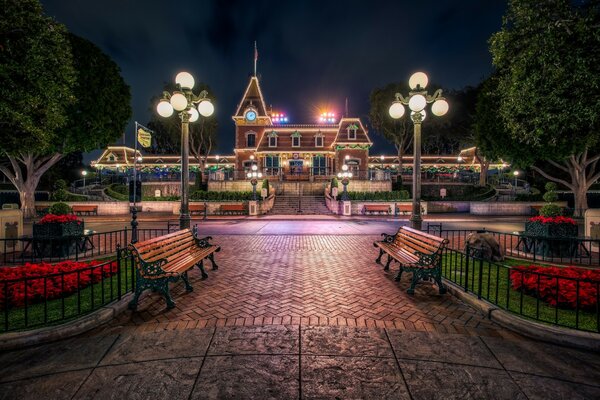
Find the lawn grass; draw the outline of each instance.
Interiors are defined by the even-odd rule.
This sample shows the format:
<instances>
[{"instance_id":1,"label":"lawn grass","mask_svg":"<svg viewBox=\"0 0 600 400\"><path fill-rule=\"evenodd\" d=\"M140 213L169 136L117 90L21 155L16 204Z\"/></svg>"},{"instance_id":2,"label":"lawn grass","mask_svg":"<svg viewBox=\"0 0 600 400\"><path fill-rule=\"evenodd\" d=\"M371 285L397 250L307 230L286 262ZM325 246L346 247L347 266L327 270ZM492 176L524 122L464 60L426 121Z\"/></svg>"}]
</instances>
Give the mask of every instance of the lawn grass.
<instances>
[{"instance_id":1,"label":"lawn grass","mask_svg":"<svg viewBox=\"0 0 600 400\"><path fill-rule=\"evenodd\" d=\"M510 266L527 265L531 263L513 259L504 260L504 264L500 264L470 259L468 272L466 266L466 259L464 254L452 251L445 254L442 260L442 275L447 279L463 287L467 284L468 290L493 304L513 313L542 322L587 331L600 332L600 326L598 322L598 315L594 312L554 307L537 298L512 289L509 277Z\"/></svg>"},{"instance_id":2,"label":"lawn grass","mask_svg":"<svg viewBox=\"0 0 600 400\"><path fill-rule=\"evenodd\" d=\"M82 289L78 292L59 299L55 299L22 307L5 310L0 310L0 332L29 329L58 324L81 316L91 312L117 299L119 294L119 273L103 280L102 281ZM134 274L128 257L121 260L120 283L121 297L131 290Z\"/></svg>"}]
</instances>

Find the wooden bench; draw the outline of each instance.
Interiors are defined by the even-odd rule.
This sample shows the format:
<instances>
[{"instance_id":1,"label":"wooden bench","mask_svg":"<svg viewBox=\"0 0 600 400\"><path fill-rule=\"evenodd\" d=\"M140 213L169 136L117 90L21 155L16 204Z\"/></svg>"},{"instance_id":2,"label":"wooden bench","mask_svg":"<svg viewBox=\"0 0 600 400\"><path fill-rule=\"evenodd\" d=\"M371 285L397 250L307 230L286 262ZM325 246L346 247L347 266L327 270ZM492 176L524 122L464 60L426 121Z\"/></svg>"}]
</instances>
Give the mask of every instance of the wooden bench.
<instances>
[{"instance_id":1,"label":"wooden bench","mask_svg":"<svg viewBox=\"0 0 600 400\"><path fill-rule=\"evenodd\" d=\"M238 203L240 204L221 204L220 209L222 214L229 213L236 213L245 214L245 207L243 203Z\"/></svg>"},{"instance_id":2,"label":"wooden bench","mask_svg":"<svg viewBox=\"0 0 600 400\"><path fill-rule=\"evenodd\" d=\"M189 209L190 215L198 214L199 215L203 215L203 219L206 219L207 215L207 210L206 203L199 204L197 203L190 203L189 205Z\"/></svg>"},{"instance_id":3,"label":"wooden bench","mask_svg":"<svg viewBox=\"0 0 600 400\"><path fill-rule=\"evenodd\" d=\"M186 229L144 241L129 245L128 250L133 256L136 267L136 287L134 296L128 307L135 310L141 293L146 289L151 289L162 294L165 298L168 308L173 308L175 304L169 293L168 282L175 282L181 277L188 292L193 290L188 278L188 270L196 266L200 269L203 280L208 277L203 264L203 259L210 259L214 271L218 268L214 260L214 253L220 251L220 246L209 243L212 237L198 238L195 227L194 231Z\"/></svg>"},{"instance_id":4,"label":"wooden bench","mask_svg":"<svg viewBox=\"0 0 600 400\"><path fill-rule=\"evenodd\" d=\"M446 247L448 240L413 229L409 227L401 227L395 235L381 234L385 238L380 241L376 241L372 244L381 251L376 261L379 265L384 252L388 257L384 270L389 270L390 262L394 260L400 264L400 268L395 280L399 281L403 272L405 271L413 273L411 285L407 293L413 295L416 284L422 279L427 278L432 278L438 285L440 294L444 294L446 291L441 279L441 265L442 251Z\"/></svg>"},{"instance_id":5,"label":"wooden bench","mask_svg":"<svg viewBox=\"0 0 600 400\"><path fill-rule=\"evenodd\" d=\"M380 213L384 213L389 214L390 212L390 205L380 204L365 204L363 210L363 214L366 214L367 212L372 213L376 213L374 212Z\"/></svg>"},{"instance_id":6,"label":"wooden bench","mask_svg":"<svg viewBox=\"0 0 600 400\"><path fill-rule=\"evenodd\" d=\"M405 215L408 213L412 213L412 203L396 203L396 213L398 213L402 212L404 216Z\"/></svg>"},{"instance_id":7,"label":"wooden bench","mask_svg":"<svg viewBox=\"0 0 600 400\"><path fill-rule=\"evenodd\" d=\"M98 215L97 210L98 212L98 205L73 205L72 208L73 213L77 215L89 215Z\"/></svg>"}]
</instances>

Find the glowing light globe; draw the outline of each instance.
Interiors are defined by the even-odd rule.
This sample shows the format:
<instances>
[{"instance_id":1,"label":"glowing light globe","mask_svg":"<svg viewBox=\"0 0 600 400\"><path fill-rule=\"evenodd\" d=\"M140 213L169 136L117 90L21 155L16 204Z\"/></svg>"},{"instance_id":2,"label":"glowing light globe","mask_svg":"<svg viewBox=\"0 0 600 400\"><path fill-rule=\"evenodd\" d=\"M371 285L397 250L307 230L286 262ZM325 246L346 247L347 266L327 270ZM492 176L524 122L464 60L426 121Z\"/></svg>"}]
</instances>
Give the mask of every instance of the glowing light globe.
<instances>
[{"instance_id":1,"label":"glowing light globe","mask_svg":"<svg viewBox=\"0 0 600 400\"><path fill-rule=\"evenodd\" d=\"M426 74L422 72L415 72L409 79L409 85L412 90L419 88L423 89L427 87L428 82L428 78Z\"/></svg>"},{"instance_id":2,"label":"glowing light globe","mask_svg":"<svg viewBox=\"0 0 600 400\"><path fill-rule=\"evenodd\" d=\"M190 115L189 123L190 122L194 122L198 120L199 116L199 115L198 111L194 108L190 108L188 112Z\"/></svg>"},{"instance_id":3,"label":"glowing light globe","mask_svg":"<svg viewBox=\"0 0 600 400\"><path fill-rule=\"evenodd\" d=\"M409 108L413 111L418 112L424 109L427 103L426 98L422 95L419 94L412 96L409 101Z\"/></svg>"},{"instance_id":4,"label":"glowing light globe","mask_svg":"<svg viewBox=\"0 0 600 400\"><path fill-rule=\"evenodd\" d=\"M449 109L449 105L447 101L443 99L439 99L434 102L431 108L432 113L437 116L441 116L445 115L448 111Z\"/></svg>"},{"instance_id":5,"label":"glowing light globe","mask_svg":"<svg viewBox=\"0 0 600 400\"><path fill-rule=\"evenodd\" d=\"M342 167L342 169L343 171L347 171L348 169L348 165L344 164Z\"/></svg>"},{"instance_id":6,"label":"glowing light globe","mask_svg":"<svg viewBox=\"0 0 600 400\"><path fill-rule=\"evenodd\" d=\"M193 77L190 73L186 72L181 72L176 75L175 82L181 86L181 88L188 89L192 89L194 86L195 82Z\"/></svg>"},{"instance_id":7,"label":"glowing light globe","mask_svg":"<svg viewBox=\"0 0 600 400\"><path fill-rule=\"evenodd\" d=\"M167 100L163 100L159 102L157 106L157 110L158 114L162 117L170 117L173 113L173 106Z\"/></svg>"},{"instance_id":8,"label":"glowing light globe","mask_svg":"<svg viewBox=\"0 0 600 400\"><path fill-rule=\"evenodd\" d=\"M175 92L171 97L170 102L173 107L176 111L182 111L186 109L188 105L187 99L186 98L183 94L179 92Z\"/></svg>"},{"instance_id":9,"label":"glowing light globe","mask_svg":"<svg viewBox=\"0 0 600 400\"><path fill-rule=\"evenodd\" d=\"M396 101L390 106L389 110L389 114L392 118L397 119L401 118L404 115L405 111L404 106L399 101Z\"/></svg>"},{"instance_id":10,"label":"glowing light globe","mask_svg":"<svg viewBox=\"0 0 600 400\"><path fill-rule=\"evenodd\" d=\"M207 117L211 116L214 112L214 106L210 101L210 100L205 99L207 100L203 100L198 104L198 108L197 106L199 112L202 116Z\"/></svg>"}]
</instances>

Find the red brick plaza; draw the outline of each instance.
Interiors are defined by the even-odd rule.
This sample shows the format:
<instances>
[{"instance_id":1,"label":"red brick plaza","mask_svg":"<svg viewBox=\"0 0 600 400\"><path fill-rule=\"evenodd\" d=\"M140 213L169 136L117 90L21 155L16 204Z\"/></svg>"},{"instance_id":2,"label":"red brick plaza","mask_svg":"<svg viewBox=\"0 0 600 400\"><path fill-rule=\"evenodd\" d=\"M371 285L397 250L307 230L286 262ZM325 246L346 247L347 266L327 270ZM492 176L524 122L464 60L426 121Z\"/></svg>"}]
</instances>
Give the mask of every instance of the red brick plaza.
<instances>
[{"instance_id":1,"label":"red brick plaza","mask_svg":"<svg viewBox=\"0 0 600 400\"><path fill-rule=\"evenodd\" d=\"M209 278L201 281L198 269L191 273L193 292L186 293L183 284L172 285L172 295L177 304L173 310L166 310L164 299L156 293L144 294L136 313L126 312L114 324L136 326L141 330L188 329L217 326L284 325L314 325L376 327L415 331L430 331L484 335L509 334L449 294L439 295L436 288L428 282L419 285L413 297L405 293L411 279L405 275L400 283L394 281L396 267L387 272L374 262L378 252L371 243L379 237L367 235L235 235L229 236L215 236L213 242L222 246L222 251L215 256L220 270L209 271Z\"/></svg>"}]
</instances>

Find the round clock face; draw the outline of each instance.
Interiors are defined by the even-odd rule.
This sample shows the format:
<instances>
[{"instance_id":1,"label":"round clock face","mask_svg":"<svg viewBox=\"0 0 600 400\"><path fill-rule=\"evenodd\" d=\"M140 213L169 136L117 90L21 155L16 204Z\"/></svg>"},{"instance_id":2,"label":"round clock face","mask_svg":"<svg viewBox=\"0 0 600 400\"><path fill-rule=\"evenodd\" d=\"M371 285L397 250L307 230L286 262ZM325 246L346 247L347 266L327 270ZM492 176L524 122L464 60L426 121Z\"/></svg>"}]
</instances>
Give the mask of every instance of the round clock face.
<instances>
[{"instance_id":1,"label":"round clock face","mask_svg":"<svg viewBox=\"0 0 600 400\"><path fill-rule=\"evenodd\" d=\"M257 116L255 111L251 110L246 112L245 117L247 121L255 121Z\"/></svg>"}]
</instances>

